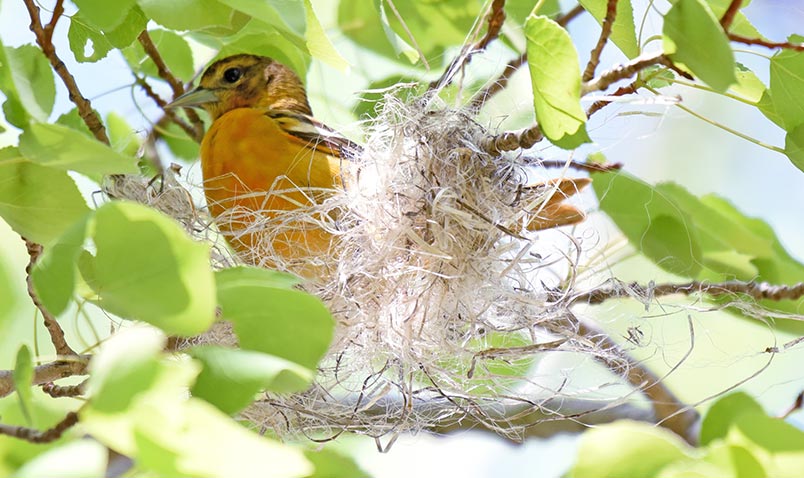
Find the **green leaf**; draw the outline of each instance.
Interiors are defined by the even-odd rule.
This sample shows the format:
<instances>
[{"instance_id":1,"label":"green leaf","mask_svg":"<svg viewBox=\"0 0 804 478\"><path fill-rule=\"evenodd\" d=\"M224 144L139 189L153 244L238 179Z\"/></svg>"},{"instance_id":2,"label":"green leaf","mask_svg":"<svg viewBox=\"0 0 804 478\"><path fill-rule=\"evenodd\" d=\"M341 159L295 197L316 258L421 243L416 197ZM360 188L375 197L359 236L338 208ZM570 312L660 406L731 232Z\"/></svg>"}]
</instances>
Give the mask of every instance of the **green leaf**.
<instances>
[{"instance_id":1,"label":"green leaf","mask_svg":"<svg viewBox=\"0 0 804 478\"><path fill-rule=\"evenodd\" d=\"M105 175L112 174L138 173L135 158L118 153L108 146L77 131L61 125L36 123L30 126L20 137L20 152L27 158L41 165L65 170L78 172L96 180Z\"/></svg>"},{"instance_id":2,"label":"green leaf","mask_svg":"<svg viewBox=\"0 0 804 478\"><path fill-rule=\"evenodd\" d=\"M517 24L524 24L529 14L542 15L554 18L562 12L559 0L545 0L537 2L533 2L533 0L509 0L505 2L505 8L506 18L511 20Z\"/></svg>"},{"instance_id":3,"label":"green leaf","mask_svg":"<svg viewBox=\"0 0 804 478\"><path fill-rule=\"evenodd\" d=\"M664 53L668 53L673 61L682 63L703 81L718 92L725 92L729 86L736 82L734 57L727 37L720 25L718 20L707 5L700 0L678 0L664 17L663 38Z\"/></svg>"},{"instance_id":4,"label":"green leaf","mask_svg":"<svg viewBox=\"0 0 804 478\"><path fill-rule=\"evenodd\" d=\"M31 353L27 345L23 344L18 350L16 357L13 378L14 384L19 400L20 409L29 427L34 427L31 412L31 405L33 398L33 394L31 388L33 383L34 369L33 361Z\"/></svg>"},{"instance_id":5,"label":"green leaf","mask_svg":"<svg viewBox=\"0 0 804 478\"><path fill-rule=\"evenodd\" d=\"M106 117L107 130L112 148L125 156L134 157L137 153L140 147L140 140L135 131L122 116L114 112L110 112Z\"/></svg>"},{"instance_id":6,"label":"green leaf","mask_svg":"<svg viewBox=\"0 0 804 478\"><path fill-rule=\"evenodd\" d=\"M633 8L630 0L619 0L617 3L617 10L610 38L628 58L633 58L639 55L640 50L634 23ZM582 0L579 2L593 17L602 26L602 22L606 15L608 0Z\"/></svg>"},{"instance_id":7,"label":"green leaf","mask_svg":"<svg viewBox=\"0 0 804 478\"><path fill-rule=\"evenodd\" d=\"M736 68L735 72L738 83L730 87L732 91L746 100L755 103L760 102L766 90L766 86L762 82L752 71L740 63L736 63Z\"/></svg>"},{"instance_id":8,"label":"green leaf","mask_svg":"<svg viewBox=\"0 0 804 478\"><path fill-rule=\"evenodd\" d=\"M98 28L102 30L109 30L114 28L121 24L129 10L134 4L136 0L118 0L115 4L114 8L109 8L109 4L104 0L74 0L74 2L79 9L80 14Z\"/></svg>"},{"instance_id":9,"label":"green leaf","mask_svg":"<svg viewBox=\"0 0 804 478\"><path fill-rule=\"evenodd\" d=\"M645 423L626 420L622 420L589 430L581 436L577 460L569 473L570 477L584 478L593 476L601 478L642 477L657 476L663 468L677 461L689 458L692 451L681 439L668 430Z\"/></svg>"},{"instance_id":10,"label":"green leaf","mask_svg":"<svg viewBox=\"0 0 804 478\"><path fill-rule=\"evenodd\" d=\"M303 35L305 28L305 7L302 0L272 0L256 2L252 0L218 0L223 4L244 13L253 18L270 25L280 30L287 30L288 33L298 36Z\"/></svg>"},{"instance_id":11,"label":"green leaf","mask_svg":"<svg viewBox=\"0 0 804 478\"><path fill-rule=\"evenodd\" d=\"M25 128L32 119L43 122L47 120L52 110L55 99L55 82L50 64L40 49L32 45L23 45L16 48L4 47L0 48L0 89L7 98L3 106L5 118L9 123L19 128Z\"/></svg>"},{"instance_id":12,"label":"green leaf","mask_svg":"<svg viewBox=\"0 0 804 478\"><path fill-rule=\"evenodd\" d=\"M803 171L804 171L804 122L786 133L785 140L785 154L796 167Z\"/></svg>"},{"instance_id":13,"label":"green leaf","mask_svg":"<svg viewBox=\"0 0 804 478\"><path fill-rule=\"evenodd\" d=\"M804 431L800 430L781 419L769 417L764 411L743 412L735 419L726 439L727 443L743 447L754 452L754 456L758 458L763 468L767 471L767 475L776 478L796 478L804 467Z\"/></svg>"},{"instance_id":14,"label":"green leaf","mask_svg":"<svg viewBox=\"0 0 804 478\"><path fill-rule=\"evenodd\" d=\"M165 27L174 30L202 30L217 26L227 26L231 25L232 9L215 0L173 0L169 1L159 0L136 0L140 7L148 18Z\"/></svg>"},{"instance_id":15,"label":"green leaf","mask_svg":"<svg viewBox=\"0 0 804 478\"><path fill-rule=\"evenodd\" d=\"M558 146L565 149L573 149L586 142L590 141L585 128L586 116L580 104L581 81L578 54L567 31L555 22L544 16L530 16L525 25L528 61L534 97L534 104L537 120L545 137Z\"/></svg>"},{"instance_id":16,"label":"green leaf","mask_svg":"<svg viewBox=\"0 0 804 478\"><path fill-rule=\"evenodd\" d=\"M194 161L199 158L200 150L200 145L186 134L178 125L171 121L167 125L165 129L161 131L160 137L165 143L173 154L179 158L189 161Z\"/></svg>"},{"instance_id":17,"label":"green leaf","mask_svg":"<svg viewBox=\"0 0 804 478\"><path fill-rule=\"evenodd\" d=\"M305 0L304 3L307 28L305 34L307 47L310 53L313 57L318 59L341 71L346 71L349 67L348 63L338 52L332 44L316 15L312 5L311 0Z\"/></svg>"},{"instance_id":18,"label":"green leaf","mask_svg":"<svg viewBox=\"0 0 804 478\"><path fill-rule=\"evenodd\" d=\"M38 165L20 156L16 148L0 149L0 215L18 234L40 244L46 244L63 233L67 228L87 214L89 210L74 181L66 172Z\"/></svg>"},{"instance_id":19,"label":"green leaf","mask_svg":"<svg viewBox=\"0 0 804 478\"><path fill-rule=\"evenodd\" d=\"M287 283L277 283L275 272L252 268L235 268L217 271L215 275L219 302L223 317L232 322L241 347L281 357L311 369L315 367L327 350L333 335L333 321L325 306L316 297L288 287ZM262 275L265 280L256 280Z\"/></svg>"},{"instance_id":20,"label":"green leaf","mask_svg":"<svg viewBox=\"0 0 804 478\"><path fill-rule=\"evenodd\" d=\"M259 391L266 390L277 393L298 392L308 388L314 377L313 371L286 360L258 352L210 346L203 346L191 349L190 354L203 364L203 368L191 390L193 396L203 399L212 404L225 413L235 414L251 403Z\"/></svg>"},{"instance_id":21,"label":"green leaf","mask_svg":"<svg viewBox=\"0 0 804 478\"><path fill-rule=\"evenodd\" d=\"M370 83L369 86L360 93L360 99L355 106L354 112L357 117L362 119L367 118L374 118L378 113L377 108L381 103L385 96L393 91L394 96L400 97L404 101L414 95L418 90L414 87L400 87L394 90L397 85L414 83L417 81L413 77L400 75L393 75Z\"/></svg>"},{"instance_id":22,"label":"green leaf","mask_svg":"<svg viewBox=\"0 0 804 478\"><path fill-rule=\"evenodd\" d=\"M209 404L197 398L187 397L187 392L198 371L197 361L181 360L159 354L165 338L144 327L132 327L114 335L93 360L93 372L90 378L90 391L98 391L81 410L82 429L104 444L133 459L139 470L149 471L148 475L194 477L249 476L296 477L312 474L312 466L297 449L260 436L248 430ZM104 406L98 407L98 395L115 386L125 387L128 404L125 408ZM152 372L153 380L140 386L139 390L117 379L117 370L133 370Z\"/></svg>"},{"instance_id":23,"label":"green leaf","mask_svg":"<svg viewBox=\"0 0 804 478\"><path fill-rule=\"evenodd\" d=\"M94 272L92 277L84 277L98 295L102 307L121 317L145 321L160 328L168 334L186 336L195 335L207 330L215 318L214 281L209 265L209 246L192 240L174 221L150 208L134 203L116 201L104 205L96 211L93 239L98 252L91 266Z\"/></svg>"},{"instance_id":24,"label":"green leaf","mask_svg":"<svg viewBox=\"0 0 804 478\"><path fill-rule=\"evenodd\" d=\"M728 32L752 38L764 38L759 32L750 22L742 11L738 11L735 15ZM732 2L731 0L706 0L716 18L721 19ZM750 0L743 0L740 9L747 7L751 3Z\"/></svg>"},{"instance_id":25,"label":"green leaf","mask_svg":"<svg viewBox=\"0 0 804 478\"><path fill-rule=\"evenodd\" d=\"M42 256L36 263L32 273L33 282L37 293L40 299L49 311L56 316L64 312L72 299L76 286L77 263L85 241L90 216L86 215L84 219L78 221L66 230L56 241L51 243L45 248Z\"/></svg>"},{"instance_id":26,"label":"green leaf","mask_svg":"<svg viewBox=\"0 0 804 478\"><path fill-rule=\"evenodd\" d=\"M334 477L343 478L364 478L370 475L359 467L351 457L348 457L327 448L319 450L306 450L303 455L315 466L315 472L305 478L330 478Z\"/></svg>"},{"instance_id":27,"label":"green leaf","mask_svg":"<svg viewBox=\"0 0 804 478\"><path fill-rule=\"evenodd\" d=\"M158 30L149 30L149 34L154 45L170 71L177 77L185 82L189 82L195 74L192 52L186 40L181 36L171 31L160 29ZM160 78L156 66L151 58L145 52L143 46L138 43L123 50L123 54L133 70L155 78Z\"/></svg>"},{"instance_id":28,"label":"green leaf","mask_svg":"<svg viewBox=\"0 0 804 478\"><path fill-rule=\"evenodd\" d=\"M742 413L747 413L762 412L763 410L760 404L747 394L743 392L735 392L721 398L714 403L706 414L701 423L700 438L700 444L703 446L707 445L718 439L725 438L730 428Z\"/></svg>"},{"instance_id":29,"label":"green leaf","mask_svg":"<svg viewBox=\"0 0 804 478\"><path fill-rule=\"evenodd\" d=\"M148 19L138 5L134 5L128 12L126 17L120 25L112 30L104 32L105 37L113 47L121 49L130 45L135 41L142 31L146 29Z\"/></svg>"},{"instance_id":30,"label":"green leaf","mask_svg":"<svg viewBox=\"0 0 804 478\"><path fill-rule=\"evenodd\" d=\"M800 93L804 88L804 52L797 52L784 49L773 56L770 63L770 84L769 93L772 98L775 112L780 117L785 130L791 131L804 122L804 96Z\"/></svg>"},{"instance_id":31,"label":"green leaf","mask_svg":"<svg viewBox=\"0 0 804 478\"><path fill-rule=\"evenodd\" d=\"M82 478L106 476L109 452L103 445L90 438L86 438L68 443L44 452L32 460L27 462L13 474L17 478Z\"/></svg>"},{"instance_id":32,"label":"green leaf","mask_svg":"<svg viewBox=\"0 0 804 478\"><path fill-rule=\"evenodd\" d=\"M592 184L600 202L600 207L617 225L634 246L661 267L673 273L694 278L701 269L701 249L697 233L688 214L679 208L677 204L649 185L628 174L620 173L595 174Z\"/></svg>"},{"instance_id":33,"label":"green leaf","mask_svg":"<svg viewBox=\"0 0 804 478\"><path fill-rule=\"evenodd\" d=\"M112 48L112 46L102 32L89 24L80 11L71 18L68 34L69 46L77 62L95 62L105 57ZM88 48L90 50L88 55L87 53Z\"/></svg>"}]
</instances>

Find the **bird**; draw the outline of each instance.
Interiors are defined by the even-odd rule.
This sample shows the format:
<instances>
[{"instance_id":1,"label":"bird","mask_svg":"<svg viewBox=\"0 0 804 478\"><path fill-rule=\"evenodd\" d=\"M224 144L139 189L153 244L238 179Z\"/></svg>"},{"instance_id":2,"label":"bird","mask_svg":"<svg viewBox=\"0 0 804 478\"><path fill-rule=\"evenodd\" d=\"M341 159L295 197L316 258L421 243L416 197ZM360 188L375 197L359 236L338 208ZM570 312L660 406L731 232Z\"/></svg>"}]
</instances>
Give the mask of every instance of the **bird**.
<instances>
[{"instance_id":1,"label":"bird","mask_svg":"<svg viewBox=\"0 0 804 478\"><path fill-rule=\"evenodd\" d=\"M331 192L343 187L341 164L346 156L360 150L359 146L313 118L312 113L302 81L290 68L271 58L247 54L240 54L218 60L206 68L196 88L175 99L169 107L200 107L207 111L212 123L202 140L200 152L205 195L209 210L219 229L240 259L249 264L273 268L279 266L276 259L281 259L284 267L306 279L325 274L316 263L326 263L332 244L332 236L312 221L286 220L289 215L283 213L313 206L324 200ZM279 233L275 231L278 222L283 224Z\"/></svg>"},{"instance_id":2,"label":"bird","mask_svg":"<svg viewBox=\"0 0 804 478\"><path fill-rule=\"evenodd\" d=\"M313 207L338 190L348 186L350 174L342 166L362 150L359 146L314 118L302 81L290 68L271 58L249 54L239 54L215 61L205 69L196 88L174 99L168 106L172 108L193 107L205 109L212 121L202 140L200 153L205 195L209 210L218 228L243 262L270 268L282 267L305 279L314 280L327 275L333 252L334 237L315 221L288 218L286 213ZM562 201L589 183L586 178L562 179L526 186L530 190L547 191L546 199L525 227L532 231L579 223L585 217L582 211Z\"/></svg>"}]
</instances>

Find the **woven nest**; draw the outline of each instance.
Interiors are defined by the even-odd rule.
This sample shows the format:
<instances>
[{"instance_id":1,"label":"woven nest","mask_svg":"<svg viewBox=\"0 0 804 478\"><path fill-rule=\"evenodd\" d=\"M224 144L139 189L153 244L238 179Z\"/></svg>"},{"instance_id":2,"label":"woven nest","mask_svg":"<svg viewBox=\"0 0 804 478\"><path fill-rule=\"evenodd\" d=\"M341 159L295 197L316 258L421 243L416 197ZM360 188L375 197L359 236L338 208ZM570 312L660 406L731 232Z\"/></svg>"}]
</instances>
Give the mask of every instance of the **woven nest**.
<instances>
[{"instance_id":1,"label":"woven nest","mask_svg":"<svg viewBox=\"0 0 804 478\"><path fill-rule=\"evenodd\" d=\"M569 310L570 285L557 279L570 276L575 265L566 253L566 246L580 247L569 235L562 246L525 229L556 188L528 186L534 165L525 165L513 155L489 154L479 146L492 135L464 110L445 108L432 96L404 103L389 93L376 119L368 126L364 151L349 163L349 185L317 205L286 213L254 227L265 230L266 245L285 228L311 223L335 235L332 254L310 259L328 272L326 279L306 287L326 303L338 323L335 341L322 363L314 386L307 392L290 396L266 396L244 411L243 416L280 434L303 434L320 438L351 430L376 437L427 428L444 427L469 419L509 436L517 436L523 425L510 419L510 407L536 408L546 399L569 396L561 388L549 390L528 378L541 353L557 350L589 354L613 364L620 359L578 334L577 324ZM170 183L161 196L128 184L142 184L142 180L134 178L112 185L110 194L145 202L181 220L191 232L209 239L209 229L177 183ZM198 340L226 344L236 343L229 328L223 323ZM279 268L293 271L297 264L272 256L268 248L258 252ZM232 262L224 253L213 258L219 268Z\"/></svg>"}]
</instances>

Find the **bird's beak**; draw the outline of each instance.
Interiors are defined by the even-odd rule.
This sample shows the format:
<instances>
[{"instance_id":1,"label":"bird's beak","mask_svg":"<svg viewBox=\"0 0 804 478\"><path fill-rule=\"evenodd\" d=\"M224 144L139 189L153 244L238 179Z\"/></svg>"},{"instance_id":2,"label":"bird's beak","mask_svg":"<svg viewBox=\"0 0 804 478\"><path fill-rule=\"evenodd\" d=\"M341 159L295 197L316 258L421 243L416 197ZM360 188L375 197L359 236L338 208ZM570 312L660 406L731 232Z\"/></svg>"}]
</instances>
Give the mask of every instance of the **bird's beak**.
<instances>
[{"instance_id":1,"label":"bird's beak","mask_svg":"<svg viewBox=\"0 0 804 478\"><path fill-rule=\"evenodd\" d=\"M199 107L209 103L217 102L219 100L213 91L199 86L192 90L183 94L164 107L168 108L191 107Z\"/></svg>"}]
</instances>

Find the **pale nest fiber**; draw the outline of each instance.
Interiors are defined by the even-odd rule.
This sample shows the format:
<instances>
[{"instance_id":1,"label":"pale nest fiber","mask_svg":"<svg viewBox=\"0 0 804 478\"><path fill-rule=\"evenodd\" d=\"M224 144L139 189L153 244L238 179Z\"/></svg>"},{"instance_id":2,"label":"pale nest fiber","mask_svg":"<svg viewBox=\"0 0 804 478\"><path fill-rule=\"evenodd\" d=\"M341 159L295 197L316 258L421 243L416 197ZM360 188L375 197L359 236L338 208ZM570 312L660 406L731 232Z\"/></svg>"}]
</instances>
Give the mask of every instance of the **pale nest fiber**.
<instances>
[{"instance_id":1,"label":"pale nest fiber","mask_svg":"<svg viewBox=\"0 0 804 478\"><path fill-rule=\"evenodd\" d=\"M580 352L627 368L627 361L577 333L577 322L569 311L570 287L558 288L557 276L571 276L574 266L564 246L545 240L525 228L552 194L562 194L553 187L529 185L527 167L513 155L490 154L478 146L492 135L463 110L447 108L431 95L405 103L388 93L376 118L370 123L363 152L344 166L347 186L318 204L259 221L249 218L248 234L264 231L263 248L254 254L281 269L294 271L300 264L272 254L271 244L283 232L313 225L336 236L331 254L301 261L329 274L327 279L306 288L324 301L338 322L335 340L321 365L315 385L307 392L291 396L265 396L242 414L257 424L281 434L303 434L321 439L347 430L379 437L427 428L443 428L467 420L515 438L529 423L509 421L507 411L516 406L526 415L539 409L543 402L563 395L560 389L549 390L528 378L539 353L556 350ZM222 325L200 340L232 344L231 331ZM206 234L194 219L181 221L197 233ZM154 206L179 218L171 208ZM580 247L568 236L570 247ZM554 416L556 410L540 410Z\"/></svg>"}]
</instances>

